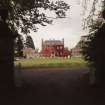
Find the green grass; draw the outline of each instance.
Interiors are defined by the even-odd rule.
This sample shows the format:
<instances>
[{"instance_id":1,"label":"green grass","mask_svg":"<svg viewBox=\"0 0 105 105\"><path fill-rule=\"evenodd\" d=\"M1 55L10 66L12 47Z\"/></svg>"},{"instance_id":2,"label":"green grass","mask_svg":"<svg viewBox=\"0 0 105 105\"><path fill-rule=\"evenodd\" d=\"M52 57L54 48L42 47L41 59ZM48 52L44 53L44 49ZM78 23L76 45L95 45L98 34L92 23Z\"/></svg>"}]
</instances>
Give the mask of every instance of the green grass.
<instances>
[{"instance_id":1,"label":"green grass","mask_svg":"<svg viewBox=\"0 0 105 105\"><path fill-rule=\"evenodd\" d=\"M26 69L39 68L86 68L86 62L81 58L79 58L75 57L74 59L74 57L70 59L60 58L41 58L27 59L22 60L18 61L15 62L15 66L18 67L19 67L19 64L21 64L22 69Z\"/></svg>"}]
</instances>

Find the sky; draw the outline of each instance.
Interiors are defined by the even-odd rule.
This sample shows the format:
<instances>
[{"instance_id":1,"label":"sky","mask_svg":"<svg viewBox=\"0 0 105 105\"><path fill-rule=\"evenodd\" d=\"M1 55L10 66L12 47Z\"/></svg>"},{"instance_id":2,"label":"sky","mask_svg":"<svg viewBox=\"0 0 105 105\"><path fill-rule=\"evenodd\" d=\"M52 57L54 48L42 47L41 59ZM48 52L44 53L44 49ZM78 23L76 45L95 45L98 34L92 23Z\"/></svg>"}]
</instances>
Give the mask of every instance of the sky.
<instances>
[{"instance_id":1,"label":"sky","mask_svg":"<svg viewBox=\"0 0 105 105\"><path fill-rule=\"evenodd\" d=\"M81 11L81 7L79 3L79 0L62 0L65 1L67 3L71 5L71 7L69 11L67 13L67 18L58 19L54 19L53 22L53 24L49 25L42 27L44 26L39 26L38 32L31 32L30 34L32 37L34 41L35 47L35 48L39 48L37 49L41 50L41 42L42 38L44 40L54 40L52 39L58 40L62 40L64 37L64 41L65 47L68 47L70 49L74 47L75 47L75 46L78 42L79 41L81 36L85 35L85 33L82 29L82 20ZM53 18L53 13L52 13L48 11L47 10L47 14L52 16Z\"/></svg>"}]
</instances>

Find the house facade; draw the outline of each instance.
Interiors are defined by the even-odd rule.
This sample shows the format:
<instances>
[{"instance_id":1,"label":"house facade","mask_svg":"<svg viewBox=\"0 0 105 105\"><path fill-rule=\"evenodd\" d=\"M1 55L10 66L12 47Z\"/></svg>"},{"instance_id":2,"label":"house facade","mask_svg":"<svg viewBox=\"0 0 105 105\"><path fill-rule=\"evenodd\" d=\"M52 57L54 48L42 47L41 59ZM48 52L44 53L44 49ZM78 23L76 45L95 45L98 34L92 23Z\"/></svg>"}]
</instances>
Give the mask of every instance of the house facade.
<instances>
[{"instance_id":1,"label":"house facade","mask_svg":"<svg viewBox=\"0 0 105 105\"><path fill-rule=\"evenodd\" d=\"M69 50L65 50L64 43L64 39L61 40L63 41L57 40L45 40L44 42L42 38L42 49L40 53L41 56L46 57L68 57L70 55L70 51Z\"/></svg>"}]
</instances>

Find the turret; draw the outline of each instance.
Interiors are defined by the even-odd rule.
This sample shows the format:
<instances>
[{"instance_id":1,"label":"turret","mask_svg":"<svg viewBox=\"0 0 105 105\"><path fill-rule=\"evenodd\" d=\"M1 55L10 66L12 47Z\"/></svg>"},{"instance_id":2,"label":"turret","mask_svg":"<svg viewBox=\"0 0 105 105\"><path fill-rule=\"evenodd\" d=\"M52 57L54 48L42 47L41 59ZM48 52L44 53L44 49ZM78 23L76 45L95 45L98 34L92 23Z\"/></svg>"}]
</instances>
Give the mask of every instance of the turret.
<instances>
[{"instance_id":1,"label":"turret","mask_svg":"<svg viewBox=\"0 0 105 105\"><path fill-rule=\"evenodd\" d=\"M64 44L64 37L62 40L63 46Z\"/></svg>"},{"instance_id":2,"label":"turret","mask_svg":"<svg viewBox=\"0 0 105 105\"><path fill-rule=\"evenodd\" d=\"M44 47L43 44L43 38L42 40L42 51Z\"/></svg>"}]
</instances>

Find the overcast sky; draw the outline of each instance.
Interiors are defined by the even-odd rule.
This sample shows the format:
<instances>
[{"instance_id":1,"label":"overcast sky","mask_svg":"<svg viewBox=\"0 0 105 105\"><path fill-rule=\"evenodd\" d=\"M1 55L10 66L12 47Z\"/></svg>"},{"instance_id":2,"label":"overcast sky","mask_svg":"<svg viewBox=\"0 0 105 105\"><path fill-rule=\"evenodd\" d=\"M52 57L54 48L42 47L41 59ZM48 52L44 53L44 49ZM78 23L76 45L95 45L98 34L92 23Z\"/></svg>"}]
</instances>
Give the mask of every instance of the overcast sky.
<instances>
[{"instance_id":1,"label":"overcast sky","mask_svg":"<svg viewBox=\"0 0 105 105\"><path fill-rule=\"evenodd\" d=\"M79 0L62 0L65 1L67 3L71 5L71 9L67 12L67 18L59 19L54 19L53 23L52 25L48 25L44 27L40 27L38 31L39 32L31 32L31 35L34 41L35 45L35 47L41 49L41 39L47 40L48 39L62 40L63 37L65 42L65 47L68 47L69 49L74 47L80 39L80 36L84 35L86 33L82 30L81 23L82 23L81 18L81 6L79 4Z\"/></svg>"}]
</instances>

